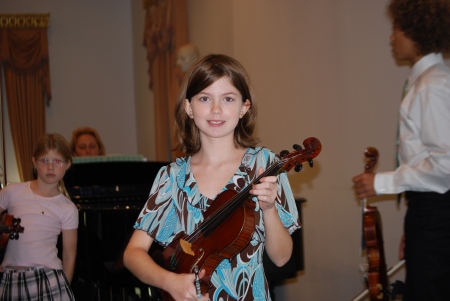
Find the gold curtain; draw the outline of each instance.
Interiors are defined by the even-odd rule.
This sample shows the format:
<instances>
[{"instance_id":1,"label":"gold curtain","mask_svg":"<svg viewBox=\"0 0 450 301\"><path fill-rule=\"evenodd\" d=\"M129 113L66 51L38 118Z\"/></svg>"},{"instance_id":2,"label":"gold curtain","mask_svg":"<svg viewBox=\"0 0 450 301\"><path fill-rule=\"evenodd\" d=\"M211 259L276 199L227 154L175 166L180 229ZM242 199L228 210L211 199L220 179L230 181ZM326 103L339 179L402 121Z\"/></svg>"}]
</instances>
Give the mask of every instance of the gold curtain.
<instances>
[{"instance_id":1,"label":"gold curtain","mask_svg":"<svg viewBox=\"0 0 450 301\"><path fill-rule=\"evenodd\" d=\"M31 160L33 149L38 139L45 131L45 103L51 100L47 33L49 14L37 14L15 15L0 15L0 64L4 71L6 96L13 143L21 181L33 180L33 168Z\"/></svg>"},{"instance_id":2,"label":"gold curtain","mask_svg":"<svg viewBox=\"0 0 450 301\"><path fill-rule=\"evenodd\" d=\"M143 4L146 11L144 35L144 45L147 50L147 58L149 65L149 87L153 90L155 106L155 126L156 160L161 161L171 161L177 154L172 152L173 144L172 132L174 121L174 116L173 112L176 100L180 89L176 66L176 49L188 42L187 17L187 5L186 0L143 0Z\"/></svg>"}]
</instances>

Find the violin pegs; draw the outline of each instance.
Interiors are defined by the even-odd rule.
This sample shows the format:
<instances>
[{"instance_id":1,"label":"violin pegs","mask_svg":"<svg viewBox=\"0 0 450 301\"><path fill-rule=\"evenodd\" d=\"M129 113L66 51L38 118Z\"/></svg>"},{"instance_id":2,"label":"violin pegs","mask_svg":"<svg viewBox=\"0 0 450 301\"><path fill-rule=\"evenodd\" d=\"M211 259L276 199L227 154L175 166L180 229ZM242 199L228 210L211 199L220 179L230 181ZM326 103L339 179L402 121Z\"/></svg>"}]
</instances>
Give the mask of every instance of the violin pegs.
<instances>
[{"instance_id":1,"label":"violin pegs","mask_svg":"<svg viewBox=\"0 0 450 301\"><path fill-rule=\"evenodd\" d=\"M310 157L306 158L308 159L309 166L312 167L313 167L313 161Z\"/></svg>"},{"instance_id":2,"label":"violin pegs","mask_svg":"<svg viewBox=\"0 0 450 301\"><path fill-rule=\"evenodd\" d=\"M14 238L15 240L19 239L19 234L17 233L14 234Z\"/></svg>"},{"instance_id":3,"label":"violin pegs","mask_svg":"<svg viewBox=\"0 0 450 301\"><path fill-rule=\"evenodd\" d=\"M297 162L295 162L295 166L294 170L297 172L301 171L303 167L303 165Z\"/></svg>"},{"instance_id":4,"label":"violin pegs","mask_svg":"<svg viewBox=\"0 0 450 301\"><path fill-rule=\"evenodd\" d=\"M297 144L294 144L293 147L294 150L301 150L302 148L303 147Z\"/></svg>"},{"instance_id":5,"label":"violin pegs","mask_svg":"<svg viewBox=\"0 0 450 301\"><path fill-rule=\"evenodd\" d=\"M280 152L280 156L283 157L289 154L289 151L285 150L283 150Z\"/></svg>"}]
</instances>

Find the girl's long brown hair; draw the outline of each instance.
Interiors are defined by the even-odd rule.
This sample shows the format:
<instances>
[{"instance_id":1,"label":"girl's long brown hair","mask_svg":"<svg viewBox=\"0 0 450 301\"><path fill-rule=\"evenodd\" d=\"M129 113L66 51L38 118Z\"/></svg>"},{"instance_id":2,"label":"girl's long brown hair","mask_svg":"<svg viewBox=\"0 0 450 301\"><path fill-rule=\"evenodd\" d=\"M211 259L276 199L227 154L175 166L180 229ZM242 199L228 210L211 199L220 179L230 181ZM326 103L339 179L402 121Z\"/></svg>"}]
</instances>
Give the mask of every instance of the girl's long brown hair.
<instances>
[{"instance_id":1,"label":"girl's long brown hair","mask_svg":"<svg viewBox=\"0 0 450 301\"><path fill-rule=\"evenodd\" d=\"M188 71L182 83L181 90L175 108L175 135L177 139L177 144L174 149L182 152L187 155L192 155L198 152L201 147L201 143L199 130L192 119L185 113L184 104L187 98L190 102L192 97L196 95L219 79L224 77L228 79L233 86L241 93L243 103L247 100L251 103L249 110L246 113L240 120L234 131L234 138L236 147L254 147L257 143L259 139L252 137L255 126L257 109L248 75L244 67L236 60L226 55L220 54L212 54L204 57L197 61Z\"/></svg>"}]
</instances>

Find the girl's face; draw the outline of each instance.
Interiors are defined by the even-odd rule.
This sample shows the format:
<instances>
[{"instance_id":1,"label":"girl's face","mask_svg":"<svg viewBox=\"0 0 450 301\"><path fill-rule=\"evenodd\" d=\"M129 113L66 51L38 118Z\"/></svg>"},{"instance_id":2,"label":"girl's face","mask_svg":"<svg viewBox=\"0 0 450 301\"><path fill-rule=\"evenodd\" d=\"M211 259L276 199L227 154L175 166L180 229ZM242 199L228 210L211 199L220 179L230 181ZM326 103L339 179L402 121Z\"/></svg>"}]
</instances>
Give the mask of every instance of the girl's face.
<instances>
[{"instance_id":1,"label":"girl's face","mask_svg":"<svg viewBox=\"0 0 450 301\"><path fill-rule=\"evenodd\" d=\"M64 176L66 170L71 166L71 162L66 162L60 154L54 150L51 150L44 155L37 158L33 157L32 161L37 171L38 178L44 182L48 184L57 184Z\"/></svg>"},{"instance_id":2,"label":"girl's face","mask_svg":"<svg viewBox=\"0 0 450 301\"><path fill-rule=\"evenodd\" d=\"M81 156L95 156L99 155L99 146L94 136L93 136L89 134L83 134L78 137L75 147L75 153L72 155Z\"/></svg>"},{"instance_id":3,"label":"girl's face","mask_svg":"<svg viewBox=\"0 0 450 301\"><path fill-rule=\"evenodd\" d=\"M202 140L206 138L217 138L228 137L234 140L234 131L239 121L245 114L251 105L249 100L243 102L241 93L234 87L226 77L222 77L211 85L192 98L190 103L188 99L185 100L185 109L188 115L193 118L196 125L200 131Z\"/></svg>"}]
</instances>

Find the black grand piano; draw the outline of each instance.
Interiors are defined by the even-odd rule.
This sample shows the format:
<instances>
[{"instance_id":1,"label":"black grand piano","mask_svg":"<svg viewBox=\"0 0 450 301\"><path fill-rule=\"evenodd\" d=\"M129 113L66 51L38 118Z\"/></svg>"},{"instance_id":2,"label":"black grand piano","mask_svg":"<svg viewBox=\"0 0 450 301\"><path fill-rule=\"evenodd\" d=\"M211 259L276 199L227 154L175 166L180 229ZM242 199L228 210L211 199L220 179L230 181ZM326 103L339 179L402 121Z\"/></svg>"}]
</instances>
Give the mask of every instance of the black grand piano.
<instances>
[{"instance_id":1,"label":"black grand piano","mask_svg":"<svg viewBox=\"0 0 450 301\"><path fill-rule=\"evenodd\" d=\"M65 185L73 201L79 210L78 249L76 266L72 286L77 300L95 301L108 300L114 301L149 300L155 301L159 298L156 291L142 283L123 267L122 260L123 251L133 230L133 225L149 194L153 181L161 167L169 162L152 162L137 160L135 161L110 161L75 163L66 173L64 179ZM295 277L297 272L303 269L303 258L302 229L293 233L294 247L293 256L285 266L277 268L266 255L264 259L267 277L272 287L284 279ZM297 205L301 215L301 203L305 201L299 198Z\"/></svg>"}]
</instances>

